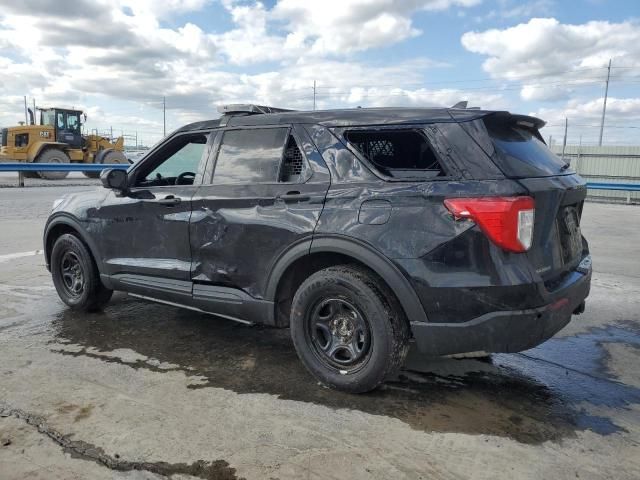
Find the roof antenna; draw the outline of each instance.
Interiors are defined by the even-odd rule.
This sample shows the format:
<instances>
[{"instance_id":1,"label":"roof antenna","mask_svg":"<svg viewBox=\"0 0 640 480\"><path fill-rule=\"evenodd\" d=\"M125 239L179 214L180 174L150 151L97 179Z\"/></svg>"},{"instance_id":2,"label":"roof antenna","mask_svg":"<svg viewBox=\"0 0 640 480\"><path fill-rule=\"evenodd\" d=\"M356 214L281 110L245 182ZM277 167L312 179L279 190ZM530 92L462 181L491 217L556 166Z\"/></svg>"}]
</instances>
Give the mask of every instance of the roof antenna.
<instances>
[{"instance_id":1,"label":"roof antenna","mask_svg":"<svg viewBox=\"0 0 640 480\"><path fill-rule=\"evenodd\" d=\"M456 109L466 109L468 104L468 101L460 101L451 107L449 108Z\"/></svg>"}]
</instances>

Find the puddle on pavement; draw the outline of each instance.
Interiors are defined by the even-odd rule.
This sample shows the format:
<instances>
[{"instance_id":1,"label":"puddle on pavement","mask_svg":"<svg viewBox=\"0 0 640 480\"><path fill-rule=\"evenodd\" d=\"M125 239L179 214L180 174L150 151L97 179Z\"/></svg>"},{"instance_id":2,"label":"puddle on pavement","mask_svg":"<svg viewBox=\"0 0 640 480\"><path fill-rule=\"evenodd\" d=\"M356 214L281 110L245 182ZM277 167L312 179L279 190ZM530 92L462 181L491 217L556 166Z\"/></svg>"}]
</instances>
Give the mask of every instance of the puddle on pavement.
<instances>
[{"instance_id":1,"label":"puddle on pavement","mask_svg":"<svg viewBox=\"0 0 640 480\"><path fill-rule=\"evenodd\" d=\"M211 316L119 296L103 313L80 314L64 308L53 323L56 342L77 344L91 349L93 353L82 350L63 354L96 356L95 351L108 352L120 349L129 349L173 370L180 369L189 375L200 375L205 381L189 386L193 388L219 387L241 393L268 393L283 398L396 418L419 430L504 436L526 443L538 443L573 435L576 430L590 429L602 435L622 430L608 418L592 416L584 410L585 404L623 408L628 405L640 403L640 389L607 379L605 342L621 342L637 347L640 341L637 333L622 327L600 329L575 337L555 339L522 355L494 355L489 361L436 359L419 372L409 371L375 391L364 395L349 395L320 387L300 363L290 340L288 330L246 326ZM98 355L102 360L125 363L133 367L164 371L148 362L126 362L115 357L108 358ZM566 365L570 370L557 366Z\"/></svg>"}]
</instances>

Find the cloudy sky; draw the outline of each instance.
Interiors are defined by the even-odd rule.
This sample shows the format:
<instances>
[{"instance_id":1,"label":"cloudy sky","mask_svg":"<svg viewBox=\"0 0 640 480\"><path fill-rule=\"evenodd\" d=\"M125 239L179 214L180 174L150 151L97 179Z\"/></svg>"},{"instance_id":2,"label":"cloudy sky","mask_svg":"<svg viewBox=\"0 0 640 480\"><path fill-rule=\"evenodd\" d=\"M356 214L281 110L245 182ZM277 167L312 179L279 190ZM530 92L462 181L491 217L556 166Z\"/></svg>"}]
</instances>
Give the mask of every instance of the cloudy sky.
<instances>
[{"instance_id":1,"label":"cloudy sky","mask_svg":"<svg viewBox=\"0 0 640 480\"><path fill-rule=\"evenodd\" d=\"M166 96L167 132L187 122L217 117L216 104L250 102L300 109L312 109L315 80L317 108L369 106L449 106L466 99L471 105L534 114L549 122L542 134L559 139L565 116L569 119L569 143L593 144L597 141L607 63L612 59L605 143L640 144L640 7L636 0L530 0L282 0L261 2L229 0L1 0L0 9L0 125L11 125L24 118L23 95L43 106L81 107L89 114L86 127L138 135L146 145L162 137L162 99Z\"/></svg>"}]
</instances>

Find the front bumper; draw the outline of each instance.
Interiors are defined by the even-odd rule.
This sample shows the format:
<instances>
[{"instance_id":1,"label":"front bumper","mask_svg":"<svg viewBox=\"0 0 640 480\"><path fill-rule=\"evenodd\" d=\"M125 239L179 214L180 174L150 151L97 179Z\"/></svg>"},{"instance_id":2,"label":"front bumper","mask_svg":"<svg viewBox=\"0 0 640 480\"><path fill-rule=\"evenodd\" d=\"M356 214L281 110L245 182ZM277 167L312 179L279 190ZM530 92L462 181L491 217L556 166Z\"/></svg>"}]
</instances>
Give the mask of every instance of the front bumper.
<instances>
[{"instance_id":1,"label":"front bumper","mask_svg":"<svg viewBox=\"0 0 640 480\"><path fill-rule=\"evenodd\" d=\"M522 351L536 346L550 338L568 324L574 312L580 313L584 302L590 291L591 272L590 257L586 257L581 267L571 273L553 293L551 302L542 307L529 309L491 312L463 323L437 323L411 322L411 327L416 344L421 354L431 356L438 356L474 352L496 353L501 352L509 353Z\"/></svg>"}]
</instances>

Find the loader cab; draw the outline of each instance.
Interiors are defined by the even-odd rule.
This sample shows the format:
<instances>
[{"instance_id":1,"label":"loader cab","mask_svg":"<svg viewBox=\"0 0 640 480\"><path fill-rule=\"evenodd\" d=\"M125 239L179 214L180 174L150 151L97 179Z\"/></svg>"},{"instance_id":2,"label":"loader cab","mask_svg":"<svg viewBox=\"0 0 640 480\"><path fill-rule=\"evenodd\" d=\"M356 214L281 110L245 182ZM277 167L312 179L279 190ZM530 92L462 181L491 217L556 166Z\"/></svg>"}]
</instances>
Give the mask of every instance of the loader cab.
<instances>
[{"instance_id":1,"label":"loader cab","mask_svg":"<svg viewBox=\"0 0 640 480\"><path fill-rule=\"evenodd\" d=\"M53 126L55 133L55 141L65 143L72 147L79 148L83 146L83 138L81 132L81 111L55 108L49 109L41 109L40 125L44 125Z\"/></svg>"}]
</instances>

